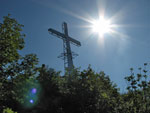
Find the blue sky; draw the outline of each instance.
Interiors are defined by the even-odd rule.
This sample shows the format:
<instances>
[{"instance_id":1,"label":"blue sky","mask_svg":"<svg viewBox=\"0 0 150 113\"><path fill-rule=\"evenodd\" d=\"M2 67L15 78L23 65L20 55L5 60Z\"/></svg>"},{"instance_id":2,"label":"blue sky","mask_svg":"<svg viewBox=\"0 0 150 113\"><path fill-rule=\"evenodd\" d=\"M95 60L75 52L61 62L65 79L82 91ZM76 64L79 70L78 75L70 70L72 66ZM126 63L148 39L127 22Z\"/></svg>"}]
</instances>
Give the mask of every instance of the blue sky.
<instances>
[{"instance_id":1,"label":"blue sky","mask_svg":"<svg viewBox=\"0 0 150 113\"><path fill-rule=\"evenodd\" d=\"M34 53L38 56L40 64L45 64L52 68L56 69L57 71L61 70L63 75L64 66L62 60L56 57L63 51L63 44L62 40L49 34L48 32L48 28L53 28L61 32L62 31L61 26L62 22L64 21L68 23L69 33L70 36L81 42L82 46L78 47L71 45L71 49L80 55L74 59L74 65L77 67L81 67L81 70L86 69L90 63L91 67L97 72L104 71L108 75L109 75L112 81L117 84L120 89L121 87L121 92L125 91L126 83L124 79L125 76L130 74L130 68L133 67L137 72L138 67L142 67L145 62L150 62L150 51L149 53L150 45L150 1L148 0L0 0L0 22L2 22L2 17L7 15L9 12L13 18L16 18L18 22L24 25L23 31L26 35L25 42L25 48L20 52L23 56L28 53ZM114 29L119 33L114 35L108 33L104 35L103 40L98 37L98 35L90 33L91 32L89 28L83 27L91 24L84 20L89 18L97 19L99 15L104 9L105 13L105 16L107 19L112 18L112 23L120 26Z\"/></svg>"}]
</instances>

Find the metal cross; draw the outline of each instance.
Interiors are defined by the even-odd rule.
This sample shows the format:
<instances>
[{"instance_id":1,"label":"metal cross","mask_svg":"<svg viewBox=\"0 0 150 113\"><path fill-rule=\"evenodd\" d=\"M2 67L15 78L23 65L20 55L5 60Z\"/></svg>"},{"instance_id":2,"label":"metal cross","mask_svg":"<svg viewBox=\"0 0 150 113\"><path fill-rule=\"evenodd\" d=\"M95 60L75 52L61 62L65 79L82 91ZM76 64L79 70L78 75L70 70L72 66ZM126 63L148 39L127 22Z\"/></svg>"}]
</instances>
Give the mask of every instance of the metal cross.
<instances>
[{"instance_id":1,"label":"metal cross","mask_svg":"<svg viewBox=\"0 0 150 113\"><path fill-rule=\"evenodd\" d=\"M69 72L70 73L71 73L71 69L72 71L74 65L73 64L73 55L74 55L71 50L70 43L70 42L75 45L77 46L81 46L81 43L78 41L69 36L68 33L67 23L63 22L62 27L64 33L61 33L51 28L47 30L51 33L51 34L57 36L57 37L62 39L63 41L64 52L62 53L61 58L63 56L64 63L64 67L66 63L67 65L67 67L65 67ZM66 60L68 61L65 61Z\"/></svg>"}]
</instances>

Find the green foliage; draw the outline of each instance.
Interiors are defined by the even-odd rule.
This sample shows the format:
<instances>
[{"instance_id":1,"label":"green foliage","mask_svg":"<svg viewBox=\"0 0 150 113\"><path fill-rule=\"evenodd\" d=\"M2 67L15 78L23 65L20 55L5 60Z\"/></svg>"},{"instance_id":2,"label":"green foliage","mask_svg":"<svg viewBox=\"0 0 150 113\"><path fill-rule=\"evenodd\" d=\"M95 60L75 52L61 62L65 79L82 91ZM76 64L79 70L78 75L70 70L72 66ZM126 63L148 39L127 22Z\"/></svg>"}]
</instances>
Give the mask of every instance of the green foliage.
<instances>
[{"instance_id":1,"label":"green foliage","mask_svg":"<svg viewBox=\"0 0 150 113\"><path fill-rule=\"evenodd\" d=\"M3 110L3 113L18 113L13 111L10 109L10 108L7 108Z\"/></svg>"},{"instance_id":2,"label":"green foliage","mask_svg":"<svg viewBox=\"0 0 150 113\"><path fill-rule=\"evenodd\" d=\"M11 18L10 19L10 15L6 16L4 16L4 18L3 23L0 23L0 68L8 63L9 63L17 59L19 59L19 57L18 50L19 50L23 49L24 45L24 40L22 39L26 36L25 35L21 33L23 25L19 24L18 23L15 19Z\"/></svg>"},{"instance_id":3,"label":"green foliage","mask_svg":"<svg viewBox=\"0 0 150 113\"><path fill-rule=\"evenodd\" d=\"M35 65L39 64L38 63L38 60L34 54L30 54L26 55L23 57L20 55L18 50L19 50L23 49L24 45L24 39L25 35L21 33L23 25L19 24L18 23L15 19L11 18L10 19L10 15L4 17L3 23L0 23L0 112L2 112L2 109L8 107L12 108L17 109L17 105L19 105L19 101L18 100L20 92L21 91L25 88L19 86L25 82L25 81L29 81L37 72L38 71Z\"/></svg>"},{"instance_id":4,"label":"green foliage","mask_svg":"<svg viewBox=\"0 0 150 113\"><path fill-rule=\"evenodd\" d=\"M91 113L95 113L100 112L107 113L111 112L112 113L116 113L116 110L118 110L118 105L115 103L118 101L119 97L118 89L116 87L110 80L108 76L106 76L104 72L96 73L89 67L88 69L81 72L79 69L74 69L70 76L68 75L60 76L59 72L55 72L54 70L48 68L43 65L40 69L39 67L40 72L39 76L37 78L42 88L42 92L40 96L40 103L33 109L38 113L45 112L66 113L77 113L75 112L82 113L86 112Z\"/></svg>"},{"instance_id":5,"label":"green foliage","mask_svg":"<svg viewBox=\"0 0 150 113\"><path fill-rule=\"evenodd\" d=\"M96 73L89 67L88 69L81 72L77 70L69 76L67 75L64 76L65 81L61 90L61 91L64 95L63 106L64 104L64 112L67 113L71 112L74 113L79 112L81 113L86 112L90 112L94 113L101 112L105 113L105 112L109 113L110 111L111 113L115 112L114 106L116 106L115 103L116 100L119 95L117 88L115 88L115 85L113 85L108 76L106 76L104 72ZM68 105L70 107L67 107L67 103Z\"/></svg>"},{"instance_id":6,"label":"green foliage","mask_svg":"<svg viewBox=\"0 0 150 113\"><path fill-rule=\"evenodd\" d=\"M148 70L146 69L147 63L144 63L144 67L143 71L142 68L139 68L139 73L138 73L135 75L134 76L133 67L131 70L131 75L126 77L125 78L128 84L127 91L128 89L128 93L124 95L123 100L124 98L125 103L127 104L125 108L126 110L128 109L129 111L127 112L138 113L148 113L146 112L150 111L150 106L149 108L150 102L150 79L148 79Z\"/></svg>"}]
</instances>

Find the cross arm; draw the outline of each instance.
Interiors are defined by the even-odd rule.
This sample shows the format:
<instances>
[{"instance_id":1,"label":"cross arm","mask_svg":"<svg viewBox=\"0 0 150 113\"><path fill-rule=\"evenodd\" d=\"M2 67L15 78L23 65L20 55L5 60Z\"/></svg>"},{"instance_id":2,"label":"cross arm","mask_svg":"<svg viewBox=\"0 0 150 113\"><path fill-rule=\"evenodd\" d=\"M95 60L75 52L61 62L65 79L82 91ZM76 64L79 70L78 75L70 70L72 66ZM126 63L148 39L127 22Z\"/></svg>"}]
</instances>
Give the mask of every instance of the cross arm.
<instances>
[{"instance_id":1,"label":"cross arm","mask_svg":"<svg viewBox=\"0 0 150 113\"><path fill-rule=\"evenodd\" d=\"M55 30L51 28L48 29L48 30L51 34L56 36L64 40L66 40L66 35ZM77 46L81 46L81 43L78 41L68 36L67 36L69 41L73 44Z\"/></svg>"},{"instance_id":2,"label":"cross arm","mask_svg":"<svg viewBox=\"0 0 150 113\"><path fill-rule=\"evenodd\" d=\"M70 37L69 36L69 41L73 44L77 46L81 46L81 43L78 41Z\"/></svg>"},{"instance_id":3,"label":"cross arm","mask_svg":"<svg viewBox=\"0 0 150 113\"><path fill-rule=\"evenodd\" d=\"M56 35L58 37L62 39L65 39L65 35L64 34L57 31L51 28L48 29L48 30L52 35Z\"/></svg>"}]
</instances>

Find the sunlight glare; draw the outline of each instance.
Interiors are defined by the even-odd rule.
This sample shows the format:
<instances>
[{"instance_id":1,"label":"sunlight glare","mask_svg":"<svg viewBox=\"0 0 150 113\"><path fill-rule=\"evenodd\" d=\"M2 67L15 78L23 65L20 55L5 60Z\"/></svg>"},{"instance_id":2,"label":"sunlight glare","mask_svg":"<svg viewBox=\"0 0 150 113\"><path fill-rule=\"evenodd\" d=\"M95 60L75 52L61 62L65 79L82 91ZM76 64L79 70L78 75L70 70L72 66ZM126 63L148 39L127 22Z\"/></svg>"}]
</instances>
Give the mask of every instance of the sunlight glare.
<instances>
[{"instance_id":1,"label":"sunlight glare","mask_svg":"<svg viewBox=\"0 0 150 113\"><path fill-rule=\"evenodd\" d=\"M106 33L110 32L111 26L110 21L109 20L105 20L103 16L102 16L98 19L100 20L94 20L92 23L92 32L95 32L99 34L99 36L102 36Z\"/></svg>"}]
</instances>

